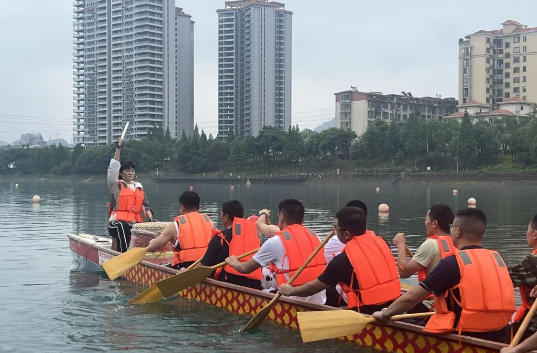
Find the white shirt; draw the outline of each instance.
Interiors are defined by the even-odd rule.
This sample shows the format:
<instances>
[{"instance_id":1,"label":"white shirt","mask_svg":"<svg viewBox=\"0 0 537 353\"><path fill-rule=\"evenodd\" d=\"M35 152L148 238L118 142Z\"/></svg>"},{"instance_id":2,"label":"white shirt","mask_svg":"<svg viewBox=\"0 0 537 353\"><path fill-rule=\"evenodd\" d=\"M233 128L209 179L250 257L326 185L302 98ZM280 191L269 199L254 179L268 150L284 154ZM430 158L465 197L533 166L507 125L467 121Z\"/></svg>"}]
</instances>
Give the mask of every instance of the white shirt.
<instances>
[{"instance_id":1,"label":"white shirt","mask_svg":"<svg viewBox=\"0 0 537 353\"><path fill-rule=\"evenodd\" d=\"M118 181L119 171L121 166L120 162L114 159L111 159L110 164L107 171L107 180L110 192L113 196L115 200L117 206L119 192ZM143 188L142 184L133 180L133 183L127 185L130 189L134 191L136 187ZM116 213L113 211L110 217L108 221L112 221L116 219ZM146 199L145 194L144 196L144 202Z\"/></svg>"},{"instance_id":2,"label":"white shirt","mask_svg":"<svg viewBox=\"0 0 537 353\"><path fill-rule=\"evenodd\" d=\"M279 270L289 270L289 262L287 257L285 257L285 248L279 236L275 236L270 238L263 244L258 252L253 256L253 260L257 262L260 266L265 267L269 266L272 262ZM324 304L326 301L326 291L324 290L309 297L301 297L291 296L290 298L302 300L317 304ZM274 284L275 281L267 281L271 283L271 288L265 288L268 289L277 289L277 284ZM290 278L288 273L285 274L286 279ZM262 286L266 281L262 281Z\"/></svg>"},{"instance_id":3,"label":"white shirt","mask_svg":"<svg viewBox=\"0 0 537 353\"><path fill-rule=\"evenodd\" d=\"M336 235L333 235L325 245L324 248L324 255L327 263L328 263L336 256L340 254L343 249L345 245L338 239Z\"/></svg>"}]
</instances>

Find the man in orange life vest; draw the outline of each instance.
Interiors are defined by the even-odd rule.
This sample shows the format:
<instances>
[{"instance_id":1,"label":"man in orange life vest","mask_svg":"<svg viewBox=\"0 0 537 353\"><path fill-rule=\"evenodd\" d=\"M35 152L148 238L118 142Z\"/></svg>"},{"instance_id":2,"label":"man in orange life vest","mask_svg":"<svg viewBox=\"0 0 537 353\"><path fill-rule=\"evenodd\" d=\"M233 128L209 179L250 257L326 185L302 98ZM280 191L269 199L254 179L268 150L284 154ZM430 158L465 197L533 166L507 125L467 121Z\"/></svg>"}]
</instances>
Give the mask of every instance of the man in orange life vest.
<instances>
[{"instance_id":1,"label":"man in orange life vest","mask_svg":"<svg viewBox=\"0 0 537 353\"><path fill-rule=\"evenodd\" d=\"M454 218L453 212L449 206L444 204L433 204L428 211L425 218L425 226L427 233L427 238L420 246L414 255L412 259L408 260L406 256L406 242L404 233L399 233L393 238L393 242L398 251L397 256L399 273L402 278L407 278L411 276L415 273L418 273L418 281L423 281L426 277L436 266L440 260L456 250L453 244L450 234L450 226L453 222Z\"/></svg>"},{"instance_id":2,"label":"man in orange life vest","mask_svg":"<svg viewBox=\"0 0 537 353\"><path fill-rule=\"evenodd\" d=\"M142 216L143 212L152 221L156 222L147 200L147 198L141 183L134 181L135 171L135 167L133 163L129 161L120 164L120 154L123 143L121 136L118 141L113 159L111 159L107 174L107 179L109 186L111 197L111 210L108 230L109 234L112 238L112 250L116 250L120 252L127 252L131 237L131 229L133 224L143 221Z\"/></svg>"},{"instance_id":3,"label":"man in orange life vest","mask_svg":"<svg viewBox=\"0 0 537 353\"><path fill-rule=\"evenodd\" d=\"M537 349L537 331L527 338L523 338L523 342L519 344L514 347L505 347L501 349L500 353L525 353L533 351ZM531 290L530 295L534 299L537 295L537 287L535 287Z\"/></svg>"},{"instance_id":4,"label":"man in orange life vest","mask_svg":"<svg viewBox=\"0 0 537 353\"><path fill-rule=\"evenodd\" d=\"M481 245L486 226L486 215L478 208L469 208L458 211L451 228L451 234L454 245L460 250L441 260L437 266L419 285L414 287L388 307L373 314L374 319L386 322L394 315L401 314L411 309L432 293L436 296L435 304L436 314L430 318L424 329L425 332L440 333L456 332L475 337L500 342L505 340L504 327L508 324L515 307L513 288L505 262L496 251L485 249Z\"/></svg>"},{"instance_id":5,"label":"man in orange life vest","mask_svg":"<svg viewBox=\"0 0 537 353\"><path fill-rule=\"evenodd\" d=\"M522 304L517 310L516 314L512 319L514 329L518 330L520 325L530 307L533 303L534 299L530 299L530 292L537 284L537 213L528 225L527 227L526 238L528 246L533 249L532 253L524 258L519 264L509 268L509 272L514 286L519 288ZM522 338L527 338L535 332L537 331L537 317L533 316Z\"/></svg>"},{"instance_id":6,"label":"man in orange life vest","mask_svg":"<svg viewBox=\"0 0 537 353\"><path fill-rule=\"evenodd\" d=\"M244 219L244 207L239 201L233 200L222 203L221 220L225 229L221 231L215 231L216 235L212 238L208 245L207 251L200 262L200 265L207 266L212 266L222 262L231 255L237 256L260 247L261 243L258 234L255 222ZM258 269L250 274L243 274L239 273L228 265L220 271L218 269L215 278L221 281L261 290L261 269ZM248 260L252 256L239 260L243 262Z\"/></svg>"},{"instance_id":7,"label":"man in orange life vest","mask_svg":"<svg viewBox=\"0 0 537 353\"><path fill-rule=\"evenodd\" d=\"M171 242L175 252L174 263L168 267L178 269L189 266L200 258L205 254L209 242L213 235L213 225L208 216L199 212L200 202L200 198L198 194L192 191L186 191L179 197L180 211L180 215L174 218L174 222L165 227L161 234L156 238L151 240L148 246L148 251L153 252L157 251L168 242Z\"/></svg>"},{"instance_id":8,"label":"man in orange life vest","mask_svg":"<svg viewBox=\"0 0 537 353\"><path fill-rule=\"evenodd\" d=\"M307 296L334 286L339 283L346 294L349 308L370 314L396 299L400 296L401 287L395 261L389 246L384 239L371 232L366 231L366 215L362 209L355 207L344 207L337 212L334 224L334 230L339 240L345 244L344 251L335 257L328 265L325 271L318 278L295 288L283 283L278 290L282 295ZM371 268L375 268L375 273L372 272Z\"/></svg>"},{"instance_id":9,"label":"man in orange life vest","mask_svg":"<svg viewBox=\"0 0 537 353\"><path fill-rule=\"evenodd\" d=\"M239 262L235 256L226 257L226 263L239 272L244 274L251 273L262 267L270 266L272 277L276 280L262 281L263 288L267 290L277 290L278 286L286 282L312 253L320 243L319 237L311 230L301 225L303 221L305 212L303 204L299 201L294 199L287 199L280 202L279 207L279 224L282 229L264 243L252 259L245 262ZM319 251L309 264L302 272L292 285L300 285L316 278L324 271L326 264L323 253ZM299 298L309 302L323 305L326 299L324 290L307 298ZM267 232L260 229L258 224L258 229L264 234L268 236ZM266 217L258 217L264 221Z\"/></svg>"}]
</instances>

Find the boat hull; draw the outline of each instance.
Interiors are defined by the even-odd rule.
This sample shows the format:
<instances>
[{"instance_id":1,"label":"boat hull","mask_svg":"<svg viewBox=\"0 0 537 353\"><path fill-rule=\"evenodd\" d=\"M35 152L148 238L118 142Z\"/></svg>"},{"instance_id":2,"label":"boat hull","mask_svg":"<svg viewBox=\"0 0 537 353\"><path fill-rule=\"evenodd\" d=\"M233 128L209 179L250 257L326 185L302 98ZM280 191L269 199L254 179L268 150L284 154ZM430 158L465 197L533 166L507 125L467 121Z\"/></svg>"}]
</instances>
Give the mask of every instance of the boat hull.
<instances>
[{"instance_id":1,"label":"boat hull","mask_svg":"<svg viewBox=\"0 0 537 353\"><path fill-rule=\"evenodd\" d=\"M422 332L421 327L411 324L394 322L387 326L375 324L369 324L358 334L341 338L341 340L351 341L357 345L371 347L382 351L407 353L424 352L446 353L450 352L471 353L488 353L499 352L504 345L489 341L451 334L447 335L433 335ZM182 297L202 302L240 314L253 315L262 309L273 298L272 294L210 279L206 280L177 294ZM69 235L70 248L74 252L90 261L99 265L118 254L111 250L108 238L82 234L83 235ZM300 311L325 310L338 310L328 306L311 304L306 302L285 298L281 298L273 307L268 318L280 325L294 329L298 328L297 317L296 313ZM132 282L149 286L165 278L175 275L177 271L151 262L150 257L126 272L122 277Z\"/></svg>"}]
</instances>

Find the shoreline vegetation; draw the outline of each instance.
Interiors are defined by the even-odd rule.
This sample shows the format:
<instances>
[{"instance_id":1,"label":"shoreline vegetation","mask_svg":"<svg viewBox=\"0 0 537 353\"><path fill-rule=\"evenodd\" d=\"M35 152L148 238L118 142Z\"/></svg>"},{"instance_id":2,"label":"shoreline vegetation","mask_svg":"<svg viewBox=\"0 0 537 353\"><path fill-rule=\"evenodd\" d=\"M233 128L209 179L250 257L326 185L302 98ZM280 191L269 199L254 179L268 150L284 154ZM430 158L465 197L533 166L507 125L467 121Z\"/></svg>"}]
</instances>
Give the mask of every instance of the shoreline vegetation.
<instances>
[{"instance_id":1,"label":"shoreline vegetation","mask_svg":"<svg viewBox=\"0 0 537 353\"><path fill-rule=\"evenodd\" d=\"M454 120L442 121L424 120L412 115L402 124L380 120L373 120L359 139L353 131L332 128L319 132L292 126L286 132L266 125L257 137L235 138L232 133L227 141L221 141L196 128L191 136L184 135L178 140L171 138L169 131L155 128L142 140L126 141L122 151L123 160L134 161L139 179L157 179L197 180L201 179L245 182L248 178L252 182L288 181L303 182L347 182L370 179L393 183L419 181L486 181L533 180L537 172L537 120L535 110L526 120L504 117L491 122L479 121L473 125L466 113L461 123ZM71 149L61 145L33 149L28 146L0 148L0 180L25 177L37 179L59 177L68 177L83 181L97 180L105 176L108 164L114 153L115 145L88 147L77 145Z\"/></svg>"}]
</instances>

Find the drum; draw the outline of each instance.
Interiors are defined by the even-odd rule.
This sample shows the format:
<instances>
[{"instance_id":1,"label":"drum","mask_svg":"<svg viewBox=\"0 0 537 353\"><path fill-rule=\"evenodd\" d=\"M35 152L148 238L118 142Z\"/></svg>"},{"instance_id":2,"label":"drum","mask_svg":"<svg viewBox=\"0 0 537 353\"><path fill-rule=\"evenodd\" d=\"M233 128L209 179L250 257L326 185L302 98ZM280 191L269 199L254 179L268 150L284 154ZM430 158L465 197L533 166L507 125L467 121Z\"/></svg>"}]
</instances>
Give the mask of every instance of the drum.
<instances>
[{"instance_id":1,"label":"drum","mask_svg":"<svg viewBox=\"0 0 537 353\"><path fill-rule=\"evenodd\" d=\"M147 247L150 241L158 236L167 225L171 224L171 222L147 222L145 223L140 223L134 224L131 230L131 239L130 248L139 247ZM174 254L170 243L168 242L160 249L153 253L148 253L146 256L146 260L157 263L172 263Z\"/></svg>"}]
</instances>

